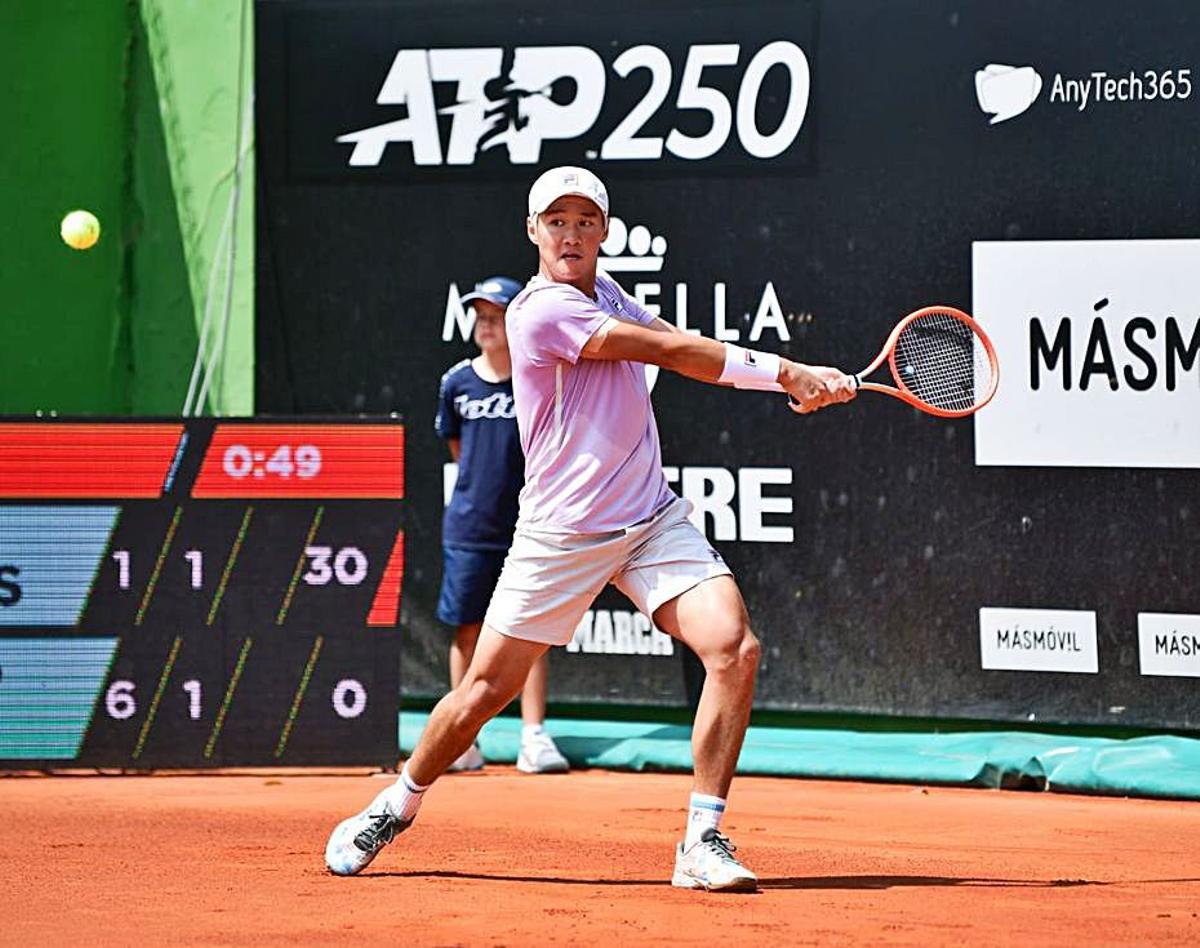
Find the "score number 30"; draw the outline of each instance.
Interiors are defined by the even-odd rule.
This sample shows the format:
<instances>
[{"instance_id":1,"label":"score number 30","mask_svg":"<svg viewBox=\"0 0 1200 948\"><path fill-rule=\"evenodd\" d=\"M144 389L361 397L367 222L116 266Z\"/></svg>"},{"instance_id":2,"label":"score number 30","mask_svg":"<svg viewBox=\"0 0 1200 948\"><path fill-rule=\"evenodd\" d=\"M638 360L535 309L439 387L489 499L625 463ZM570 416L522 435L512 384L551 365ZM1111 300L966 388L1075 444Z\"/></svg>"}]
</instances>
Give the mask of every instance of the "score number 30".
<instances>
[{"instance_id":1,"label":"score number 30","mask_svg":"<svg viewBox=\"0 0 1200 948\"><path fill-rule=\"evenodd\" d=\"M310 479L317 476L321 470L322 458L320 449L314 445L300 445L293 450L290 445L279 445L268 458L265 451L253 451L243 444L232 444L225 451L222 462L224 473L232 479L242 479L250 476L262 478L269 474L288 479L294 474L299 478Z\"/></svg>"}]
</instances>

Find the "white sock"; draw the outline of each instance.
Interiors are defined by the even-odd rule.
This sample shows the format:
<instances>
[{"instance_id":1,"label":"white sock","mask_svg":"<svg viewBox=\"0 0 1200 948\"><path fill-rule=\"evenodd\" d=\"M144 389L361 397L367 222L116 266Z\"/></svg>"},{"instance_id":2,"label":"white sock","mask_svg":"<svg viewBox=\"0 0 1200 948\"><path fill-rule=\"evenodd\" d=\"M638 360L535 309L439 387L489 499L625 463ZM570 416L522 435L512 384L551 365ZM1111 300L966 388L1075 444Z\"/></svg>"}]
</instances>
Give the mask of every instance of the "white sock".
<instances>
[{"instance_id":1,"label":"white sock","mask_svg":"<svg viewBox=\"0 0 1200 948\"><path fill-rule=\"evenodd\" d=\"M690 849L695 843L699 842L704 831L710 828L718 829L726 806L726 799L692 792L690 796L688 818L684 846L684 850Z\"/></svg>"},{"instance_id":2,"label":"white sock","mask_svg":"<svg viewBox=\"0 0 1200 948\"><path fill-rule=\"evenodd\" d=\"M544 724L539 723L537 724L526 724L522 726L522 733L521 737L522 743L539 736L545 732Z\"/></svg>"},{"instance_id":3,"label":"white sock","mask_svg":"<svg viewBox=\"0 0 1200 948\"><path fill-rule=\"evenodd\" d=\"M411 821L419 810L424 794L428 787L416 784L409 775L407 761L396 782L382 793L384 806L394 817Z\"/></svg>"}]
</instances>

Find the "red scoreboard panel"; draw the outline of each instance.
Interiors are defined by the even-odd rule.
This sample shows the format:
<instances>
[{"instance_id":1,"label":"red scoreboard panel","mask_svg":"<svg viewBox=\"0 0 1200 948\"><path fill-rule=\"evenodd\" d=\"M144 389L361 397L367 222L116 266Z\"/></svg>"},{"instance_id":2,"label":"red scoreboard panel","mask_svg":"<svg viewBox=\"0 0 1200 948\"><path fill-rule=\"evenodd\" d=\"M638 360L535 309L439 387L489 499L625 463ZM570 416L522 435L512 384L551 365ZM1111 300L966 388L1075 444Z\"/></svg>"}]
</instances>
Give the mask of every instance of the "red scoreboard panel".
<instances>
[{"instance_id":1,"label":"red scoreboard panel","mask_svg":"<svg viewBox=\"0 0 1200 948\"><path fill-rule=\"evenodd\" d=\"M0 422L0 498L156 498L162 495L164 480L184 432L183 423L52 423Z\"/></svg>"},{"instance_id":2,"label":"red scoreboard panel","mask_svg":"<svg viewBox=\"0 0 1200 948\"><path fill-rule=\"evenodd\" d=\"M394 419L331 422L199 421L0 421L0 767L95 766L136 768L281 764L395 764L399 692L399 611L403 582L404 427Z\"/></svg>"},{"instance_id":3,"label":"red scoreboard panel","mask_svg":"<svg viewBox=\"0 0 1200 948\"><path fill-rule=\"evenodd\" d=\"M403 430L396 426L370 424L333 426L272 424L250 426L222 423L216 428L191 495L198 498L245 498L258 497L398 499L403 496Z\"/></svg>"}]
</instances>

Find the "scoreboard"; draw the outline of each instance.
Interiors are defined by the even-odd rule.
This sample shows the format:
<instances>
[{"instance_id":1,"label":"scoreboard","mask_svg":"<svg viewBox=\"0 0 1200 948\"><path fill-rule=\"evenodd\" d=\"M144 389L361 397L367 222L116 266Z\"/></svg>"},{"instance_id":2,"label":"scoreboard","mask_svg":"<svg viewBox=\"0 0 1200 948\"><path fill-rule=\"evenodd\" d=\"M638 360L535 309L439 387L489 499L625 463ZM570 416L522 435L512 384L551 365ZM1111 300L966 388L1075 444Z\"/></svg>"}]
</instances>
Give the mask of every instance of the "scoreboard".
<instances>
[{"instance_id":1,"label":"scoreboard","mask_svg":"<svg viewBox=\"0 0 1200 948\"><path fill-rule=\"evenodd\" d=\"M396 419L367 419L324 423L256 420L0 420L0 767L75 766L129 768L311 764L395 765L399 694L399 612L404 566L404 428Z\"/></svg>"}]
</instances>

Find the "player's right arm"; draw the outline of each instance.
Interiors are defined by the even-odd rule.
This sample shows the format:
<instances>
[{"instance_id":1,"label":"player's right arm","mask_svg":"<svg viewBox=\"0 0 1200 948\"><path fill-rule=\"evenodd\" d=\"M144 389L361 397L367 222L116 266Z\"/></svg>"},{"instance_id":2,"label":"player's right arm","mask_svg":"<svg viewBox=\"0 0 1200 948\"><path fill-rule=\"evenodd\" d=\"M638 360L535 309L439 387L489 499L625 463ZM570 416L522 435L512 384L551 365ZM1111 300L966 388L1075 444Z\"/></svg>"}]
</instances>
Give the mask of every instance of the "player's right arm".
<instances>
[{"instance_id":1,"label":"player's right arm","mask_svg":"<svg viewBox=\"0 0 1200 948\"><path fill-rule=\"evenodd\" d=\"M593 333L580 353L583 358L612 361L623 360L653 364L697 380L713 384L729 384L723 381L729 350L726 344L685 332L660 319L651 324L643 326L610 318ZM849 376L834 368L822 366L810 366L780 357L776 381L798 403L797 410L801 412L813 411L830 404L847 401L854 397L855 389Z\"/></svg>"}]
</instances>

